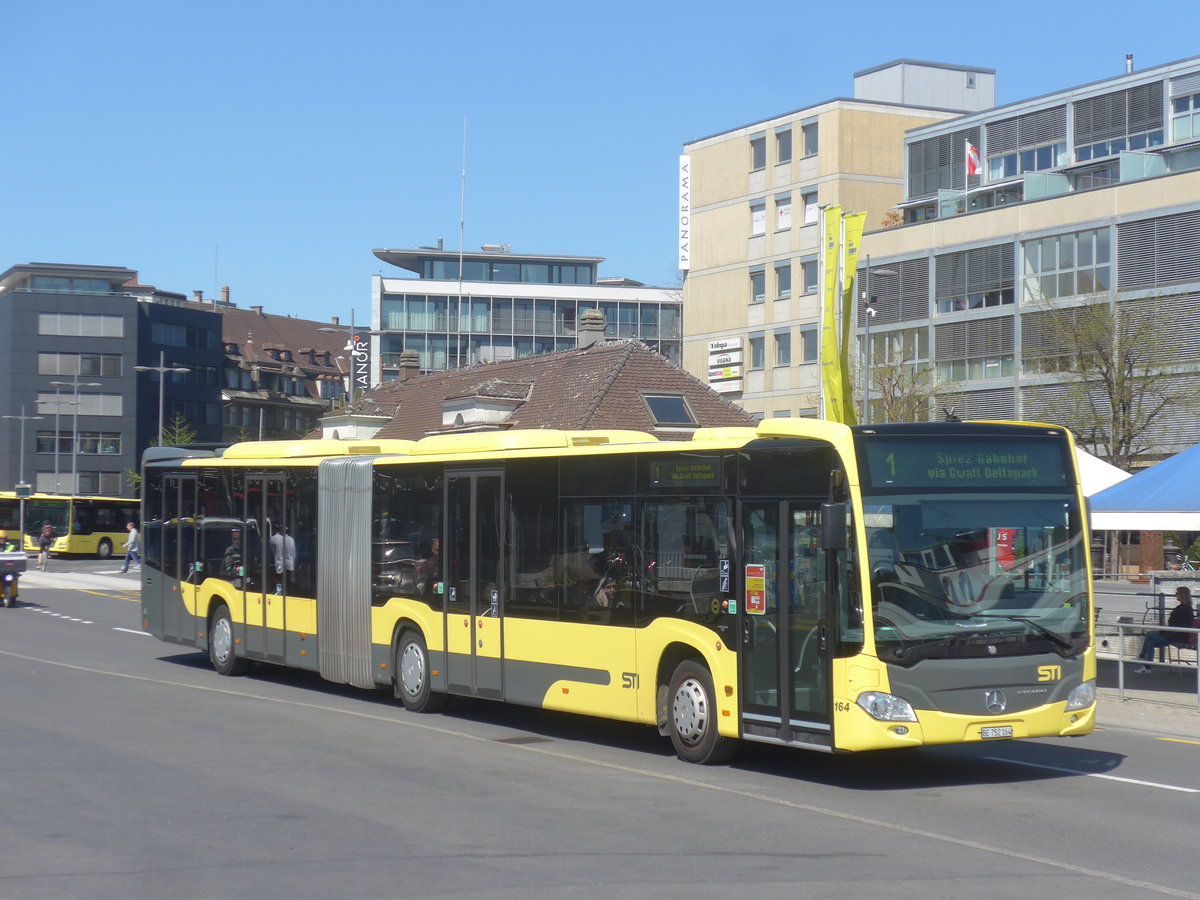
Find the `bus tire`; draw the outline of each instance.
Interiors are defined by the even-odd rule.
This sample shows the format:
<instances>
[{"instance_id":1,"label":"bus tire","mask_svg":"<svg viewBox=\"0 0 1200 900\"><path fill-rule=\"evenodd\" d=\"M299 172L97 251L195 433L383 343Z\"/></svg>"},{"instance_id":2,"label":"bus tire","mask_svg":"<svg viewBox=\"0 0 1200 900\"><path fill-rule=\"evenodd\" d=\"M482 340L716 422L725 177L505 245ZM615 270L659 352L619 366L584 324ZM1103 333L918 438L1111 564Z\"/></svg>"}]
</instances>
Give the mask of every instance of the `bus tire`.
<instances>
[{"instance_id":1,"label":"bus tire","mask_svg":"<svg viewBox=\"0 0 1200 900\"><path fill-rule=\"evenodd\" d=\"M103 560L109 559L112 555L113 548L111 542L106 538L100 540L97 546L96 557Z\"/></svg>"},{"instance_id":2,"label":"bus tire","mask_svg":"<svg viewBox=\"0 0 1200 900\"><path fill-rule=\"evenodd\" d=\"M676 668L669 685L668 696L669 705L668 716L671 740L678 756L684 761L700 764L719 764L729 761L736 749L736 741L719 735L716 698L711 675L703 664L693 659L684 659Z\"/></svg>"},{"instance_id":3,"label":"bus tire","mask_svg":"<svg viewBox=\"0 0 1200 900\"><path fill-rule=\"evenodd\" d=\"M245 674L249 665L247 659L236 656L233 625L228 607L222 603L215 611L210 622L208 640L209 657L214 669L218 674L226 676L236 676Z\"/></svg>"},{"instance_id":4,"label":"bus tire","mask_svg":"<svg viewBox=\"0 0 1200 900\"><path fill-rule=\"evenodd\" d=\"M415 712L436 712L445 707L447 695L432 690L429 657L425 642L420 632L415 630L405 630L396 645L393 666L394 696L402 702L406 709Z\"/></svg>"}]
</instances>

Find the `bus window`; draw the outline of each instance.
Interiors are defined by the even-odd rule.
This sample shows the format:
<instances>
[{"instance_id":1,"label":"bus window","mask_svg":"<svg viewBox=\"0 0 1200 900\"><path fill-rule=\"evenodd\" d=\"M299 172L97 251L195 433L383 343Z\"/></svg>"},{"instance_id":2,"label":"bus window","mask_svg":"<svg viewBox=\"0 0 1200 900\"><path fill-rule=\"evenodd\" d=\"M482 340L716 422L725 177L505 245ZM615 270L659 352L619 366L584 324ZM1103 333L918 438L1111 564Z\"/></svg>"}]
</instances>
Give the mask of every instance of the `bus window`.
<instances>
[{"instance_id":1,"label":"bus window","mask_svg":"<svg viewBox=\"0 0 1200 900\"><path fill-rule=\"evenodd\" d=\"M513 572L511 580L513 586L505 612L506 616L555 620L559 618L558 596L546 589L545 573L552 571L552 560L559 549L558 506L558 493L555 479L545 477L545 462L539 461L534 466L526 462L509 464L506 476L510 515L509 532Z\"/></svg>"},{"instance_id":2,"label":"bus window","mask_svg":"<svg viewBox=\"0 0 1200 900\"><path fill-rule=\"evenodd\" d=\"M721 610L721 596L718 590L721 560L729 559L728 512L726 501L718 498L672 499L646 499L643 509L640 553L643 581L641 615L650 618L661 615L675 615L699 621L711 621Z\"/></svg>"}]
</instances>

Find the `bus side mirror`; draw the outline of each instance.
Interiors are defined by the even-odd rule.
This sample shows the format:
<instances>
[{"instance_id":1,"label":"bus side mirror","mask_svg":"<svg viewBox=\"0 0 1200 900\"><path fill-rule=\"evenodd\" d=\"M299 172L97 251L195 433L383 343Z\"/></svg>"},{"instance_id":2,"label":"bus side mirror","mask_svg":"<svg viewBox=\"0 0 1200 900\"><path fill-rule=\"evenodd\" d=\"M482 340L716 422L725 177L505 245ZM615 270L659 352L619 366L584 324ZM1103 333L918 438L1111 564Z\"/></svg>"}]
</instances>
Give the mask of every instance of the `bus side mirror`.
<instances>
[{"instance_id":1,"label":"bus side mirror","mask_svg":"<svg viewBox=\"0 0 1200 900\"><path fill-rule=\"evenodd\" d=\"M824 550L838 551L847 549L847 529L848 509L846 503L824 503L822 507L822 545Z\"/></svg>"}]
</instances>

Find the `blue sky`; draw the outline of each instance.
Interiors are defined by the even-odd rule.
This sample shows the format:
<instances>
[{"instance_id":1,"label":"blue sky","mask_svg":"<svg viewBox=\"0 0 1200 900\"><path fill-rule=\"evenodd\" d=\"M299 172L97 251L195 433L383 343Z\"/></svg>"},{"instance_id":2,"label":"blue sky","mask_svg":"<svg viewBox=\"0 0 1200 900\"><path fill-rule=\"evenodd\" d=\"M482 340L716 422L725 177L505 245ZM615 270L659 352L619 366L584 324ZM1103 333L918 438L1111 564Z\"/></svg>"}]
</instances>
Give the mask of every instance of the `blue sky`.
<instances>
[{"instance_id":1,"label":"blue sky","mask_svg":"<svg viewBox=\"0 0 1200 900\"><path fill-rule=\"evenodd\" d=\"M6 1L0 5L5 47L0 57L6 125L0 142L3 212L0 221L0 267L35 261L128 266L146 283L183 293L230 284L234 303L307 318L367 317L371 274L402 274L371 256L376 247L410 248L444 239L447 249L458 249L464 120L467 133L465 247L508 242L515 251L603 256L602 273L662 285L677 284L674 237L677 157L684 142L853 92L852 72L903 57L997 69L998 104L1121 74L1127 52L1139 69L1197 54L1194 4L1160 3L1146 17L1106 0L1066 9L1016 0L1004 4L715 2L394 2L103 0Z\"/></svg>"}]
</instances>

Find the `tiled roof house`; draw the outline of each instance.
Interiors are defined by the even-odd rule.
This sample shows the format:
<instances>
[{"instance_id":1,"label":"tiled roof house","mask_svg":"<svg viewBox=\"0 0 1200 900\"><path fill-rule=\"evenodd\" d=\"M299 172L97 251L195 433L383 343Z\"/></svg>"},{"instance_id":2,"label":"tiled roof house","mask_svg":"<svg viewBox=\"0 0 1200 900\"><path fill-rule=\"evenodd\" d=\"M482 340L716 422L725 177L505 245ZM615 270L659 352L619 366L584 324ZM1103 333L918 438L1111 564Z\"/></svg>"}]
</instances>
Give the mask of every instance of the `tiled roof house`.
<instances>
[{"instance_id":1,"label":"tiled roof house","mask_svg":"<svg viewBox=\"0 0 1200 900\"><path fill-rule=\"evenodd\" d=\"M347 409L323 417L322 436L349 439L419 439L431 434L524 428L551 428L567 430L622 429L646 432L663 439L687 439L697 427L755 426L756 419L636 339L597 343L578 349L419 375L415 358L408 367L401 363L401 380L386 383L369 391Z\"/></svg>"},{"instance_id":2,"label":"tiled roof house","mask_svg":"<svg viewBox=\"0 0 1200 900\"><path fill-rule=\"evenodd\" d=\"M296 438L309 432L334 401L344 396L349 364L346 333L326 333L319 330L326 323L266 313L260 305L243 309L225 302L218 304L193 302L185 304L221 313L225 368L222 374L223 432L227 440Z\"/></svg>"}]
</instances>

